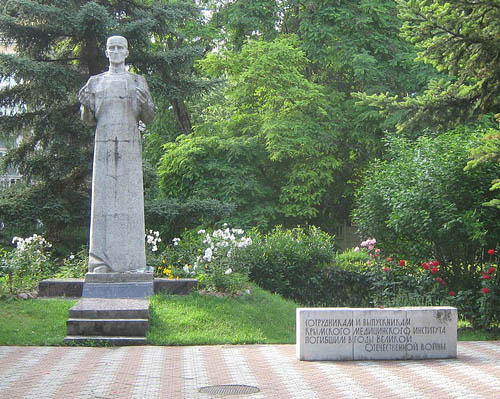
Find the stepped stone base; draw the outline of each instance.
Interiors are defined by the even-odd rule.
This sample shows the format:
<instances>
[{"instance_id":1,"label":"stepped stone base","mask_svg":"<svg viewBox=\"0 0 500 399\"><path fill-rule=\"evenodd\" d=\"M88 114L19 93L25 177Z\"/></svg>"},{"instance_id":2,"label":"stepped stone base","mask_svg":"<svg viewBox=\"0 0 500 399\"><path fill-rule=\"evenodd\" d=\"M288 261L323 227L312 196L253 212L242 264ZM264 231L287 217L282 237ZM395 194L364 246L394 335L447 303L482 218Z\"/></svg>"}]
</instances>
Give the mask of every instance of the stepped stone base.
<instances>
[{"instance_id":1,"label":"stepped stone base","mask_svg":"<svg viewBox=\"0 0 500 399\"><path fill-rule=\"evenodd\" d=\"M112 318L121 319L149 319L149 303L148 299L118 299L90 298L83 298L69 310L69 317L75 319L114 319Z\"/></svg>"},{"instance_id":2,"label":"stepped stone base","mask_svg":"<svg viewBox=\"0 0 500 399\"><path fill-rule=\"evenodd\" d=\"M146 297L142 299L106 298L83 298L70 309L67 325L67 336L64 341L68 343L95 343L113 345L146 345L146 336L149 325L149 301Z\"/></svg>"}]
</instances>

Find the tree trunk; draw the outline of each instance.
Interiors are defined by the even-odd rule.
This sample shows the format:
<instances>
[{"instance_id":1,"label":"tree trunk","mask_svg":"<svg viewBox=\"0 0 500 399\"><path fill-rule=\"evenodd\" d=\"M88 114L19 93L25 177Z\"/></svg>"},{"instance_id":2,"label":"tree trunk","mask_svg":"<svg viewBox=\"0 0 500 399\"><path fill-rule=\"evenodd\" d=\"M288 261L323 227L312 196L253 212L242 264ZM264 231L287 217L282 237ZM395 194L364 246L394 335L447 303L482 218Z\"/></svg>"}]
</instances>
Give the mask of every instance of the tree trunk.
<instances>
[{"instance_id":1,"label":"tree trunk","mask_svg":"<svg viewBox=\"0 0 500 399\"><path fill-rule=\"evenodd\" d=\"M176 114L177 118L183 134L188 134L192 132L192 127L188 113L183 99L172 99L172 105Z\"/></svg>"}]
</instances>

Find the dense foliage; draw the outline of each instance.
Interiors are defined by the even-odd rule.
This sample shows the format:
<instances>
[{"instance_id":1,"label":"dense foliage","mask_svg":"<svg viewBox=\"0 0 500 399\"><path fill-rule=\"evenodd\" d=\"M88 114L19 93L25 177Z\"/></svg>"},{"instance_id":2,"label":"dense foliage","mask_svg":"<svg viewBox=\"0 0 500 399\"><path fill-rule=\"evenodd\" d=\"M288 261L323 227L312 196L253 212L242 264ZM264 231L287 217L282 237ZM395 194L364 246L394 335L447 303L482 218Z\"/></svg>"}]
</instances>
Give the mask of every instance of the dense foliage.
<instances>
[{"instance_id":1,"label":"dense foliage","mask_svg":"<svg viewBox=\"0 0 500 399\"><path fill-rule=\"evenodd\" d=\"M149 80L154 92L168 99L177 113L180 125L183 97L199 89L189 74L194 59L200 57L204 50L200 10L189 2L111 1L17 1L7 2L0 10L0 33L3 43L15 47L15 54L0 54L0 79L3 84L0 94L0 127L2 135L22 138L20 145L10 151L5 159L6 165L15 165L24 178L26 186L0 193L0 217L11 231L19 226L18 235L30 225L33 232L36 221L40 221L48 238L55 242L66 239L77 241L75 235L67 236L77 225L87 231L89 203L89 185L92 154L92 129L84 128L79 119L79 107L76 94L88 78L107 69L107 61L104 54L105 39L112 34L121 34L129 38L130 56L128 61L138 72L150 75ZM190 41L186 32L199 35L197 44ZM29 211L21 213L7 209L13 205Z\"/></svg>"},{"instance_id":2,"label":"dense foliage","mask_svg":"<svg viewBox=\"0 0 500 399\"><path fill-rule=\"evenodd\" d=\"M386 252L418 258L435 258L442 262L471 265L482 259L481 247L495 246L500 234L498 209L482 206L494 196L488 189L488 184L500 171L500 166L494 162L485 163L474 169L464 170L468 160L470 149L478 145L481 135L488 130L488 126L475 124L460 127L435 137L423 136L415 141L391 136L387 141L388 160L374 162L367 171L364 183L358 192L356 208L354 214L355 222L365 236L373 236L383 243Z\"/></svg>"},{"instance_id":3,"label":"dense foliage","mask_svg":"<svg viewBox=\"0 0 500 399\"><path fill-rule=\"evenodd\" d=\"M419 91L428 79L426 67L412 62L415 55L411 46L399 37L400 22L396 15L395 1L361 1L279 2L266 0L257 2L237 1L225 2L216 7L211 22L224 33L219 52L208 54L199 65L206 77L226 79L217 94L212 93L200 101L207 106L200 109L192 134L181 136L175 142L167 143L159 168L162 196L182 199L208 197L235 204L237 212L230 219L238 225L268 229L275 225L316 224L329 231L349 219L354 189L359 181L360 171L373 156L382 152L381 139L384 130L398 121L398 115L386 120L367 106L356 106L356 99L351 96L352 91L385 92L402 95Z\"/></svg>"}]
</instances>

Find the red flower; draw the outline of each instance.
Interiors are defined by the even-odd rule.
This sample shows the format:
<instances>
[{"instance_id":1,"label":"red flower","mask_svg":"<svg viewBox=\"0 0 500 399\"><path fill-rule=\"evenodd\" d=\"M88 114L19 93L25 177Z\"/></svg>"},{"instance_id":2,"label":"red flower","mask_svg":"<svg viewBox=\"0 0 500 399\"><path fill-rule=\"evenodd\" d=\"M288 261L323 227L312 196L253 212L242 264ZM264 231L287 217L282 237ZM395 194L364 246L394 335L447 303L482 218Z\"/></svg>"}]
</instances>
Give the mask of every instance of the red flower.
<instances>
[{"instance_id":1,"label":"red flower","mask_svg":"<svg viewBox=\"0 0 500 399\"><path fill-rule=\"evenodd\" d=\"M457 294L453 291L451 291L447 294L450 296L454 296Z\"/></svg>"},{"instance_id":2,"label":"red flower","mask_svg":"<svg viewBox=\"0 0 500 399\"><path fill-rule=\"evenodd\" d=\"M485 273L483 275L483 279L489 280L490 279L490 275Z\"/></svg>"},{"instance_id":3,"label":"red flower","mask_svg":"<svg viewBox=\"0 0 500 399\"><path fill-rule=\"evenodd\" d=\"M443 287L446 286L446 282L442 280L441 282L440 280L440 283Z\"/></svg>"},{"instance_id":4,"label":"red flower","mask_svg":"<svg viewBox=\"0 0 500 399\"><path fill-rule=\"evenodd\" d=\"M482 289L482 293L484 294L488 294L490 292L489 288L485 287L483 288Z\"/></svg>"},{"instance_id":5,"label":"red flower","mask_svg":"<svg viewBox=\"0 0 500 399\"><path fill-rule=\"evenodd\" d=\"M441 283L443 281L441 277L437 277L436 279L435 277L435 281L439 283Z\"/></svg>"},{"instance_id":6,"label":"red flower","mask_svg":"<svg viewBox=\"0 0 500 399\"><path fill-rule=\"evenodd\" d=\"M388 273L389 269L388 267L384 267L383 269L386 273L387 271Z\"/></svg>"},{"instance_id":7,"label":"red flower","mask_svg":"<svg viewBox=\"0 0 500 399\"><path fill-rule=\"evenodd\" d=\"M496 253L495 249L489 249L488 252L489 255L494 255Z\"/></svg>"},{"instance_id":8,"label":"red flower","mask_svg":"<svg viewBox=\"0 0 500 399\"><path fill-rule=\"evenodd\" d=\"M431 272L432 274L436 274L438 272L438 268L434 267L431 269Z\"/></svg>"},{"instance_id":9,"label":"red flower","mask_svg":"<svg viewBox=\"0 0 500 399\"><path fill-rule=\"evenodd\" d=\"M399 265L403 267L404 266L406 265L406 261L404 260L400 260L399 263Z\"/></svg>"},{"instance_id":10,"label":"red flower","mask_svg":"<svg viewBox=\"0 0 500 399\"><path fill-rule=\"evenodd\" d=\"M386 260L388 262L390 262L394 259L391 257L387 257Z\"/></svg>"},{"instance_id":11,"label":"red flower","mask_svg":"<svg viewBox=\"0 0 500 399\"><path fill-rule=\"evenodd\" d=\"M423 262L425 263L421 263L423 264L421 265L424 270L429 270L430 266L429 265L427 262Z\"/></svg>"},{"instance_id":12,"label":"red flower","mask_svg":"<svg viewBox=\"0 0 500 399\"><path fill-rule=\"evenodd\" d=\"M496 272L496 268L495 267L491 267L488 269L488 273L491 274L492 274Z\"/></svg>"},{"instance_id":13,"label":"red flower","mask_svg":"<svg viewBox=\"0 0 500 399\"><path fill-rule=\"evenodd\" d=\"M437 261L434 261L430 262L430 266L436 267L440 265L440 262L436 260Z\"/></svg>"}]
</instances>

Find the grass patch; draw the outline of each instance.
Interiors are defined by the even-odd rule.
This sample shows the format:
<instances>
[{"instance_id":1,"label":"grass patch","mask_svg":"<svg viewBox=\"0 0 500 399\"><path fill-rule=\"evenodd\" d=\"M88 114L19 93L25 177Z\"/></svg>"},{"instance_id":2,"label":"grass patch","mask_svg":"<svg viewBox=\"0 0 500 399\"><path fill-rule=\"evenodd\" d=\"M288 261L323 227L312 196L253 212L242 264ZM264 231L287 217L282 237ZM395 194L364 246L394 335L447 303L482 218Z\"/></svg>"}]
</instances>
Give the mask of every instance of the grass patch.
<instances>
[{"instance_id":1,"label":"grass patch","mask_svg":"<svg viewBox=\"0 0 500 399\"><path fill-rule=\"evenodd\" d=\"M50 345L61 345L66 334L66 323L70 307L77 302L63 299L34 299L32 300L0 300L0 307L1 320L0 325L0 345L18 345L22 346L29 345L41 346Z\"/></svg>"},{"instance_id":2,"label":"grass patch","mask_svg":"<svg viewBox=\"0 0 500 399\"><path fill-rule=\"evenodd\" d=\"M205 296L195 292L187 296L163 296L157 295L151 298L151 323L148 341L154 345L197 345L220 344L244 344L267 343L295 344L295 310L298 305L279 296L271 294L254 286L250 295L244 295L237 298L228 297L220 298L212 296Z\"/></svg>"},{"instance_id":3,"label":"grass patch","mask_svg":"<svg viewBox=\"0 0 500 399\"><path fill-rule=\"evenodd\" d=\"M295 311L297 304L253 286L251 295L244 295L237 298L227 297L222 298L201 295L195 292L187 296L166 296L156 295L151 298L151 321L148 340L151 345L199 345L222 344L295 344ZM62 345L66 332L66 322L70 309L77 301L62 299L11 300L0 300L0 345L31 345L35 346ZM458 341L469 341L500 340L500 330L498 326L488 330L473 330L468 323L459 319L458 328Z\"/></svg>"},{"instance_id":4,"label":"grass patch","mask_svg":"<svg viewBox=\"0 0 500 399\"><path fill-rule=\"evenodd\" d=\"M500 330L499 326L492 327L486 330L477 330L473 329L468 321L462 320L458 320L458 341L485 341L500 340Z\"/></svg>"}]
</instances>

